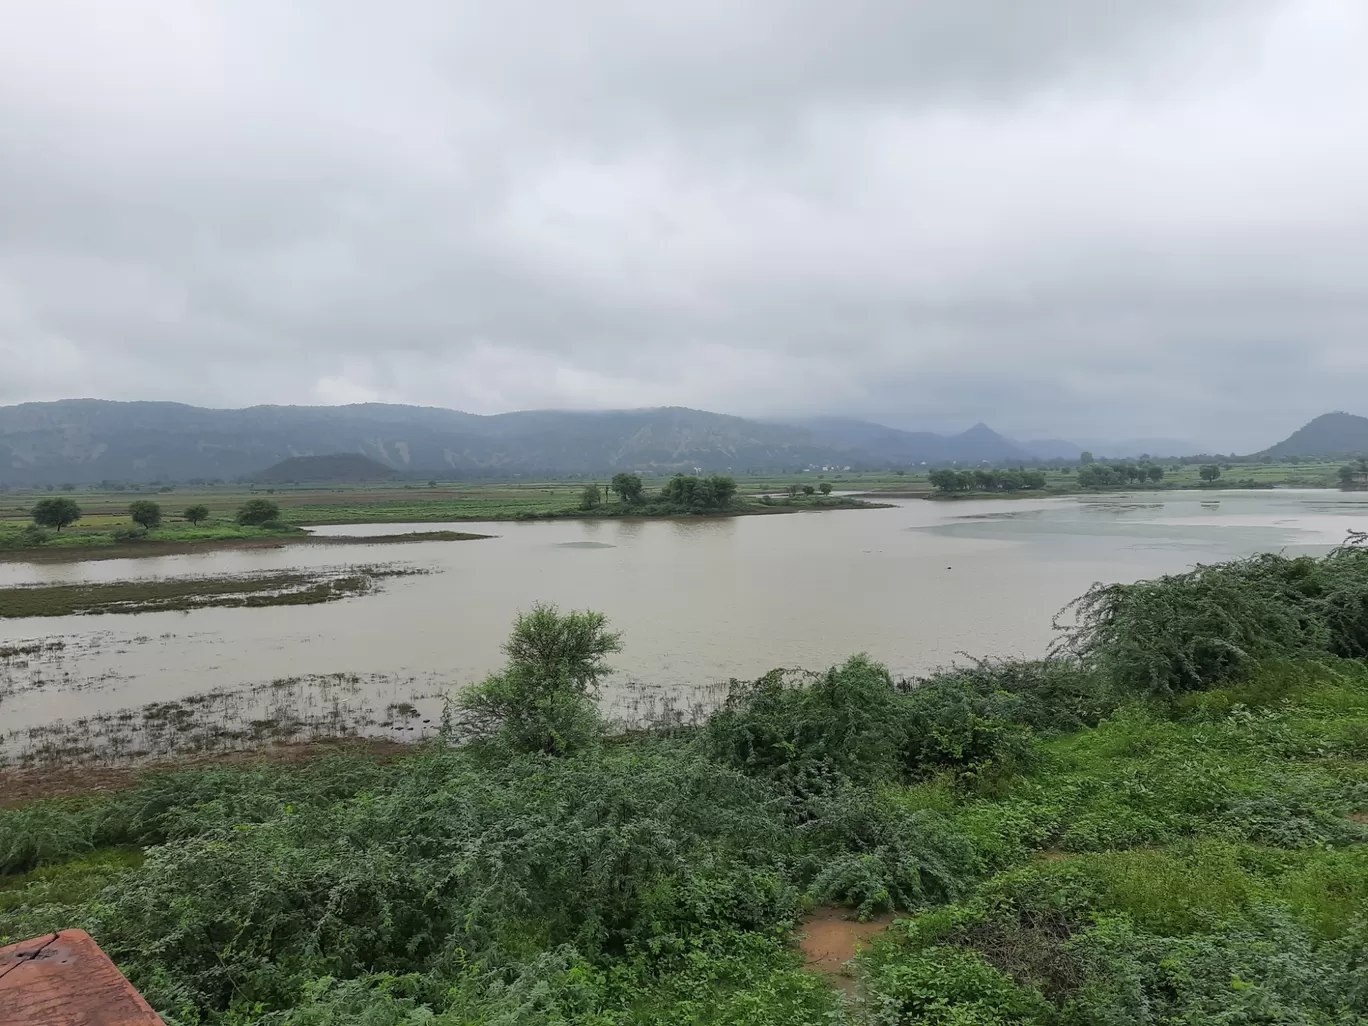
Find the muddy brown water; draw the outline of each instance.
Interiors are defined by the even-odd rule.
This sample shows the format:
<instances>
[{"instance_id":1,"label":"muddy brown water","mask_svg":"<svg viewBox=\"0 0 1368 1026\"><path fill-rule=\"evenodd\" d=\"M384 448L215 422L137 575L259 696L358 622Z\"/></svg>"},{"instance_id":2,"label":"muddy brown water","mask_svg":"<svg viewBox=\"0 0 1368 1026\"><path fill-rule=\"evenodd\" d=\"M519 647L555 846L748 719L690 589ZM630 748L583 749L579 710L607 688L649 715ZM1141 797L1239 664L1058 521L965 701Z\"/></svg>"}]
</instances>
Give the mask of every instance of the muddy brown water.
<instances>
[{"instance_id":1,"label":"muddy brown water","mask_svg":"<svg viewBox=\"0 0 1368 1026\"><path fill-rule=\"evenodd\" d=\"M479 679L502 662L499 647L515 614L537 600L605 611L626 641L605 699L609 711L630 719L670 699L681 705L715 700L718 681L754 677L776 666L823 668L863 650L901 674L929 670L961 656L1036 656L1048 647L1053 613L1096 581L1129 581L1259 551L1322 552L1368 524L1368 495L1328 491L1145 493L1011 501L899 502L891 508L761 517L667 521L614 519L491 524L351 525L316 529L320 535L379 535L450 528L498 536L482 541L302 546L58 564L0 563L0 586L170 577L388 563L433 571L387 581L378 593L319 606L6 620L0 623L0 648L64 644L0 662L0 734L289 678L316 680L347 674L379 723L393 722L392 706L413 705L403 722L420 734L434 726L444 692Z\"/></svg>"}]
</instances>

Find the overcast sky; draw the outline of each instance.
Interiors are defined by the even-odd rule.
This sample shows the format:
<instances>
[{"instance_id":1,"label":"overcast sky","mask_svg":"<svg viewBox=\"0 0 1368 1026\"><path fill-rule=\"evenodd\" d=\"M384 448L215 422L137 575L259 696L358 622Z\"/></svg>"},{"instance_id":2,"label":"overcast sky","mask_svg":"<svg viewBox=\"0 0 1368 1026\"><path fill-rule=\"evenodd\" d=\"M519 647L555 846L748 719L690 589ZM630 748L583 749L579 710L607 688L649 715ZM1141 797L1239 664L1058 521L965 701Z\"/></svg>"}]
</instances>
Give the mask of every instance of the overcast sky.
<instances>
[{"instance_id":1,"label":"overcast sky","mask_svg":"<svg viewBox=\"0 0 1368 1026\"><path fill-rule=\"evenodd\" d=\"M205 404L415 402L485 413L533 407L590 408L678 404L746 415L855 414L913 429L960 430L980 419L1019 437L1183 438L1225 450L1262 447L1330 408L1368 414L1368 6L1360 0L572 0L385 0L0 0L0 403L82 396Z\"/></svg>"}]
</instances>

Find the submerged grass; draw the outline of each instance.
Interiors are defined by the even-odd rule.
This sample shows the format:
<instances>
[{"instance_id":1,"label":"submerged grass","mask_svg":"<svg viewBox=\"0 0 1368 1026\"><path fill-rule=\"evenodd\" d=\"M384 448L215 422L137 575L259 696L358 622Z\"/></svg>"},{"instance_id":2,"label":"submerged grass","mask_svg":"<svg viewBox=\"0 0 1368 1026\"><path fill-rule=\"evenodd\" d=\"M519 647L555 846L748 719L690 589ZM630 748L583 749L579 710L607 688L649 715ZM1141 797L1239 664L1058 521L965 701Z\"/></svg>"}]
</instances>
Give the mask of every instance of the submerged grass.
<instances>
[{"instance_id":1,"label":"submerged grass","mask_svg":"<svg viewBox=\"0 0 1368 1026\"><path fill-rule=\"evenodd\" d=\"M105 582L70 585L29 585L0 589L0 617L10 618L121 613L139 613L219 607L249 607L317 604L369 593L381 579L424 572L409 568L362 566L342 571L291 571L164 579Z\"/></svg>"}]
</instances>

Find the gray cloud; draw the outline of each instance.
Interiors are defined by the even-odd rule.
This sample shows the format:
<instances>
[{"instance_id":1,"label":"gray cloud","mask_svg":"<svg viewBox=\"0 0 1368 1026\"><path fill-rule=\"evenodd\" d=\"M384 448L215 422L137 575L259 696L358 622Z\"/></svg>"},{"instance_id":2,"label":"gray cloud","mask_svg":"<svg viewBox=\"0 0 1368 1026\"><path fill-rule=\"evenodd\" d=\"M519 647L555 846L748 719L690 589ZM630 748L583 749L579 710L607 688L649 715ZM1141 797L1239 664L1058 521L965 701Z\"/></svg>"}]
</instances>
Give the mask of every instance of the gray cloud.
<instances>
[{"instance_id":1,"label":"gray cloud","mask_svg":"<svg viewBox=\"0 0 1368 1026\"><path fill-rule=\"evenodd\" d=\"M83 395L206 403L412 401L490 412L510 408L683 404L746 414L848 412L915 428L957 429L981 418L1008 432L1069 437L1186 436L1226 449L1263 445L1329 407L1368 410L1368 145L1368 10L1339 0L1060 0L939 3L697 0L691 3L228 2L0 0L0 402Z\"/></svg>"}]
</instances>

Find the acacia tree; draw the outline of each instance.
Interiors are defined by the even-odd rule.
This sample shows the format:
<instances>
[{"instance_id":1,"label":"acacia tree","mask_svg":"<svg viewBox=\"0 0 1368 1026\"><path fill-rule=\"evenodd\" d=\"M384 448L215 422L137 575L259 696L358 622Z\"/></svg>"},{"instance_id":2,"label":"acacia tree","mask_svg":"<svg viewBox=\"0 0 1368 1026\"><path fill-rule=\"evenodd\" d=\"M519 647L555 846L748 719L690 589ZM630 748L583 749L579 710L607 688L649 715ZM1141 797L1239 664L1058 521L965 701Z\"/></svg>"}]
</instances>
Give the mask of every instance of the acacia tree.
<instances>
[{"instance_id":1,"label":"acacia tree","mask_svg":"<svg viewBox=\"0 0 1368 1026\"><path fill-rule=\"evenodd\" d=\"M129 508L129 516L135 523L148 530L152 530L160 525L162 517L161 509L158 503L148 500L139 500L132 503Z\"/></svg>"},{"instance_id":2,"label":"acacia tree","mask_svg":"<svg viewBox=\"0 0 1368 1026\"><path fill-rule=\"evenodd\" d=\"M82 512L79 506L69 498L45 498L34 505L31 515L36 525L55 528L59 532L65 527L81 519Z\"/></svg>"},{"instance_id":3,"label":"acacia tree","mask_svg":"<svg viewBox=\"0 0 1368 1026\"><path fill-rule=\"evenodd\" d=\"M183 518L194 526L196 526L203 521L208 519L210 512L207 506L201 504L197 504L189 507L184 511Z\"/></svg>"},{"instance_id":4,"label":"acacia tree","mask_svg":"<svg viewBox=\"0 0 1368 1026\"><path fill-rule=\"evenodd\" d=\"M829 495L832 490L832 485L828 482L822 482L818 487L822 495Z\"/></svg>"},{"instance_id":5,"label":"acacia tree","mask_svg":"<svg viewBox=\"0 0 1368 1026\"><path fill-rule=\"evenodd\" d=\"M598 485L594 483L586 486L581 492L580 509L585 510L591 510L599 507L602 502L602 494Z\"/></svg>"},{"instance_id":6,"label":"acacia tree","mask_svg":"<svg viewBox=\"0 0 1368 1026\"><path fill-rule=\"evenodd\" d=\"M1212 464L1202 465L1199 471L1199 475L1203 481L1209 482L1213 482L1221 476L1221 469L1218 465Z\"/></svg>"},{"instance_id":7,"label":"acacia tree","mask_svg":"<svg viewBox=\"0 0 1368 1026\"><path fill-rule=\"evenodd\" d=\"M605 657L621 650L621 634L609 630L606 615L593 611L572 611L562 615L555 605L538 603L528 612L519 614L503 650L509 659L506 668L462 693L458 701L464 727L478 740L493 741L517 751L562 755L593 742L603 727L594 702L599 682L610 670Z\"/></svg>"}]
</instances>

